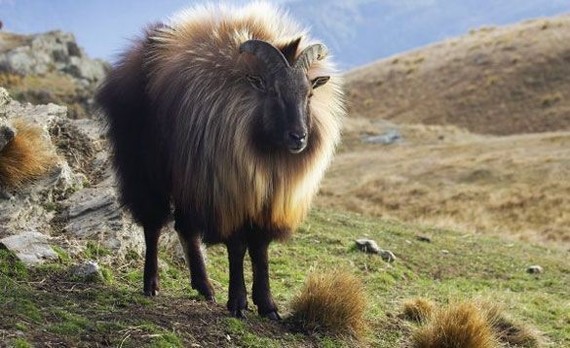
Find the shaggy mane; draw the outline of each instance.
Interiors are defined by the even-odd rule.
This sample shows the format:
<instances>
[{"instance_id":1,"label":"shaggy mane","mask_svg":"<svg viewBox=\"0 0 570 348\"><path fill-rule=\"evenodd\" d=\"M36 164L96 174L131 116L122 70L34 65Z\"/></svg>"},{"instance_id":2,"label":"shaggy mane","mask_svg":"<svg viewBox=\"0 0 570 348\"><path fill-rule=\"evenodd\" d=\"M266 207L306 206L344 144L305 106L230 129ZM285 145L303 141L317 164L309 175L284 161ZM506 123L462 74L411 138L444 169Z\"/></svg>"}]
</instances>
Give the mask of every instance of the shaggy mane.
<instances>
[{"instance_id":1,"label":"shaggy mane","mask_svg":"<svg viewBox=\"0 0 570 348\"><path fill-rule=\"evenodd\" d=\"M203 223L207 229L215 227L223 237L248 222L280 230L294 230L305 216L339 139L341 117L344 113L339 77L328 59L314 63L308 73L310 78L320 75L331 75L330 82L315 91L311 103L313 130L306 153L294 156L284 153L270 157L253 151L249 135L256 121L253 117L254 101L248 92L243 77L251 67L240 60L239 47L242 42L252 39L264 40L278 47L301 37L297 54L313 43L304 30L290 20L286 14L266 3L255 3L241 9L222 6L197 7L179 13L167 25L156 30L151 37L152 43L145 53L149 75L148 94L160 114L167 118L162 126L163 138L167 139L173 187L183 188L172 193L175 202L195 215L208 217Z\"/></svg>"}]
</instances>

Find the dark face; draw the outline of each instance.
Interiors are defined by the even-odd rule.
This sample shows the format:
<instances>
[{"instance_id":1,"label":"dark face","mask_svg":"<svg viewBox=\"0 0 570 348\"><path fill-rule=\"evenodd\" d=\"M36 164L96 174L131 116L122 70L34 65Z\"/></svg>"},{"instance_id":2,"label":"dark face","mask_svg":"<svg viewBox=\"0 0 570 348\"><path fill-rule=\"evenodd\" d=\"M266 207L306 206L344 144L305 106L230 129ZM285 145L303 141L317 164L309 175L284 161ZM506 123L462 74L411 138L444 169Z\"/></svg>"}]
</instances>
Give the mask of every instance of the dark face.
<instances>
[{"instance_id":1,"label":"dark face","mask_svg":"<svg viewBox=\"0 0 570 348\"><path fill-rule=\"evenodd\" d=\"M272 143L275 147L284 149L293 154L301 153L306 148L309 141L311 118L309 104L314 90L328 81L329 77L318 77L311 82L303 71L298 69L283 69L271 75L246 75L247 79L253 91L252 92L257 94L260 106L259 110L264 140Z\"/></svg>"}]
</instances>

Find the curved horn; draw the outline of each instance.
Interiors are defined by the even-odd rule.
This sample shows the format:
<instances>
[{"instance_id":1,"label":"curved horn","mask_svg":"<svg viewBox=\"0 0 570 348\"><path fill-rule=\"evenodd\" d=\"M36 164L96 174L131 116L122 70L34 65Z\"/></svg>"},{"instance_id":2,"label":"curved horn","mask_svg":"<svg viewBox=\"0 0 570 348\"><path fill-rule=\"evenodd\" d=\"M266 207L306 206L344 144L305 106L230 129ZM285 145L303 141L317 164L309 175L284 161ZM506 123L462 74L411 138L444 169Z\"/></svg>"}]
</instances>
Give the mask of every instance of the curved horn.
<instances>
[{"instance_id":1,"label":"curved horn","mask_svg":"<svg viewBox=\"0 0 570 348\"><path fill-rule=\"evenodd\" d=\"M299 56L298 60L294 64L294 68L298 69L302 69L306 72L312 64L317 60L321 60L325 58L328 54L328 50L325 45L321 44L314 44L304 49Z\"/></svg>"},{"instance_id":2,"label":"curved horn","mask_svg":"<svg viewBox=\"0 0 570 348\"><path fill-rule=\"evenodd\" d=\"M269 43L264 41L258 40L248 40L241 44L239 48L240 53L246 52L250 53L254 55L262 61L269 68L273 71L277 70L283 67L290 67L288 62L281 51Z\"/></svg>"}]
</instances>

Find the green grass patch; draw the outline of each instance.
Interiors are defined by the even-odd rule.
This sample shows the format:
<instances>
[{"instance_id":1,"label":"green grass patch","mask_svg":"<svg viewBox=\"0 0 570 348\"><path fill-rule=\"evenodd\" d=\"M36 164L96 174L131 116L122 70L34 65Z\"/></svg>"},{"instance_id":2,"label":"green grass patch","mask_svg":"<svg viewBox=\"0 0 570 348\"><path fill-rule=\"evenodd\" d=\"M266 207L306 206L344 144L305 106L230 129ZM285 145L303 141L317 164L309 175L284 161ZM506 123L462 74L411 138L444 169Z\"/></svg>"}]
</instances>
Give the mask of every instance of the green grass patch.
<instances>
[{"instance_id":1,"label":"green grass patch","mask_svg":"<svg viewBox=\"0 0 570 348\"><path fill-rule=\"evenodd\" d=\"M510 317L537 329L555 347L570 346L570 317L568 256L566 252L530 244L363 217L355 214L316 210L289 242L273 244L270 249L271 286L282 313L287 314L289 301L300 291L308 273L338 269L349 270L364 282L369 303L366 315L370 328L365 344L377 347L397 347L405 343L410 334L410 326L398 317L406 300L417 297L427 298L440 306L457 300L486 299L503 304ZM0 320L0 329L7 333L10 344L14 346L17 339L32 346L60 342L67 346L184 347L194 344L216 347L332 347L353 346L353 343L315 333L297 333L284 323L278 324L259 319L254 308L245 321L228 318L224 309L227 298L228 270L227 254L223 246L213 246L208 249L207 265L219 305L206 304L189 285L189 274L183 262L169 252L161 251L161 290L157 299L142 296L142 277L143 259L131 254L127 263L116 265L101 265L106 282L91 283L69 278L68 271L70 261L60 249L60 262L28 270L9 252L0 248L0 304L3 316L14 320ZM354 240L363 237L374 239L382 249L392 250L396 257L395 263L386 263L379 256L361 253L354 249ZM92 244L83 256L89 260L107 254L108 250ZM545 269L544 273L536 275L526 274L526 267L537 263ZM246 256L246 285L251 288L251 264ZM431 242L422 242L415 237L419 234L431 236ZM15 336L18 330L23 336Z\"/></svg>"},{"instance_id":2,"label":"green grass patch","mask_svg":"<svg viewBox=\"0 0 570 348\"><path fill-rule=\"evenodd\" d=\"M17 338L13 340L12 339L11 346L13 346L15 348L30 348L33 346L25 339L21 338Z\"/></svg>"},{"instance_id":3,"label":"green grass patch","mask_svg":"<svg viewBox=\"0 0 570 348\"><path fill-rule=\"evenodd\" d=\"M86 245L86 246L83 252L83 255L85 259L97 260L101 257L111 255L112 253L110 250L99 244L95 242L89 241Z\"/></svg>"},{"instance_id":4,"label":"green grass patch","mask_svg":"<svg viewBox=\"0 0 570 348\"><path fill-rule=\"evenodd\" d=\"M58 255L58 259L60 263L67 265L71 264L72 260L69 254L62 248L59 246L55 245L51 247L56 253Z\"/></svg>"},{"instance_id":5,"label":"green grass patch","mask_svg":"<svg viewBox=\"0 0 570 348\"><path fill-rule=\"evenodd\" d=\"M24 265L24 264L20 262L14 254L0 246L0 277L9 278L14 281L19 280L25 280L28 275L28 271Z\"/></svg>"},{"instance_id":6,"label":"green grass patch","mask_svg":"<svg viewBox=\"0 0 570 348\"><path fill-rule=\"evenodd\" d=\"M57 322L49 326L48 326L47 330L53 333L63 336L71 336L75 335L79 332L83 331L88 327L89 323L88 319L84 317L67 311L62 309L54 310L53 313L56 317Z\"/></svg>"}]
</instances>

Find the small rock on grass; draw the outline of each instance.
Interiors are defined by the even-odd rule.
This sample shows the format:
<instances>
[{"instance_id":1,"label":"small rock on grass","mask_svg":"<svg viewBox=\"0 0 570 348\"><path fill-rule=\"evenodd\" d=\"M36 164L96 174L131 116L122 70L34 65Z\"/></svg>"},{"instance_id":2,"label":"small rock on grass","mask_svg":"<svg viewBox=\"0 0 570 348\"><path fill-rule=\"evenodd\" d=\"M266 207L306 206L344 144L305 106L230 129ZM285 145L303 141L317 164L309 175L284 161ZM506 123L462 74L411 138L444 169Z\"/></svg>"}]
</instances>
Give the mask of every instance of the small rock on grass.
<instances>
[{"instance_id":1,"label":"small rock on grass","mask_svg":"<svg viewBox=\"0 0 570 348\"><path fill-rule=\"evenodd\" d=\"M382 250L380 253L381 258L385 261L390 263L394 262L396 258L394 254L391 251L387 250Z\"/></svg>"},{"instance_id":2,"label":"small rock on grass","mask_svg":"<svg viewBox=\"0 0 570 348\"><path fill-rule=\"evenodd\" d=\"M99 265L94 261L90 260L78 265L76 265L73 269L73 274L76 276L84 277L92 275L98 273L100 269L99 270Z\"/></svg>"},{"instance_id":3,"label":"small rock on grass","mask_svg":"<svg viewBox=\"0 0 570 348\"><path fill-rule=\"evenodd\" d=\"M430 237L421 235L417 235L416 238L419 241L424 242L431 243L431 241L432 241Z\"/></svg>"},{"instance_id":4,"label":"small rock on grass","mask_svg":"<svg viewBox=\"0 0 570 348\"><path fill-rule=\"evenodd\" d=\"M540 274L544 272L543 267L542 267L538 265L532 265L527 268L527 273L532 274Z\"/></svg>"},{"instance_id":5,"label":"small rock on grass","mask_svg":"<svg viewBox=\"0 0 570 348\"><path fill-rule=\"evenodd\" d=\"M103 276L99 266L95 261L90 260L85 262L84 262L73 267L71 270L72 275L77 278L84 280L91 281L96 281L103 280Z\"/></svg>"},{"instance_id":6,"label":"small rock on grass","mask_svg":"<svg viewBox=\"0 0 570 348\"><path fill-rule=\"evenodd\" d=\"M366 239L356 239L355 242L359 250L367 253L371 253L378 254L382 251L374 240Z\"/></svg>"},{"instance_id":7,"label":"small rock on grass","mask_svg":"<svg viewBox=\"0 0 570 348\"><path fill-rule=\"evenodd\" d=\"M381 249L378 245L374 240L367 239L359 239L355 240L356 245L359 250L368 253L379 254L382 259L387 262L391 262L395 261L395 255L390 251Z\"/></svg>"},{"instance_id":8,"label":"small rock on grass","mask_svg":"<svg viewBox=\"0 0 570 348\"><path fill-rule=\"evenodd\" d=\"M40 264L47 260L54 260L58 258L57 254L48 243L48 238L42 233L35 231L30 231L0 239L0 244L4 245L9 250L15 254L18 259L28 266L32 266Z\"/></svg>"}]
</instances>

